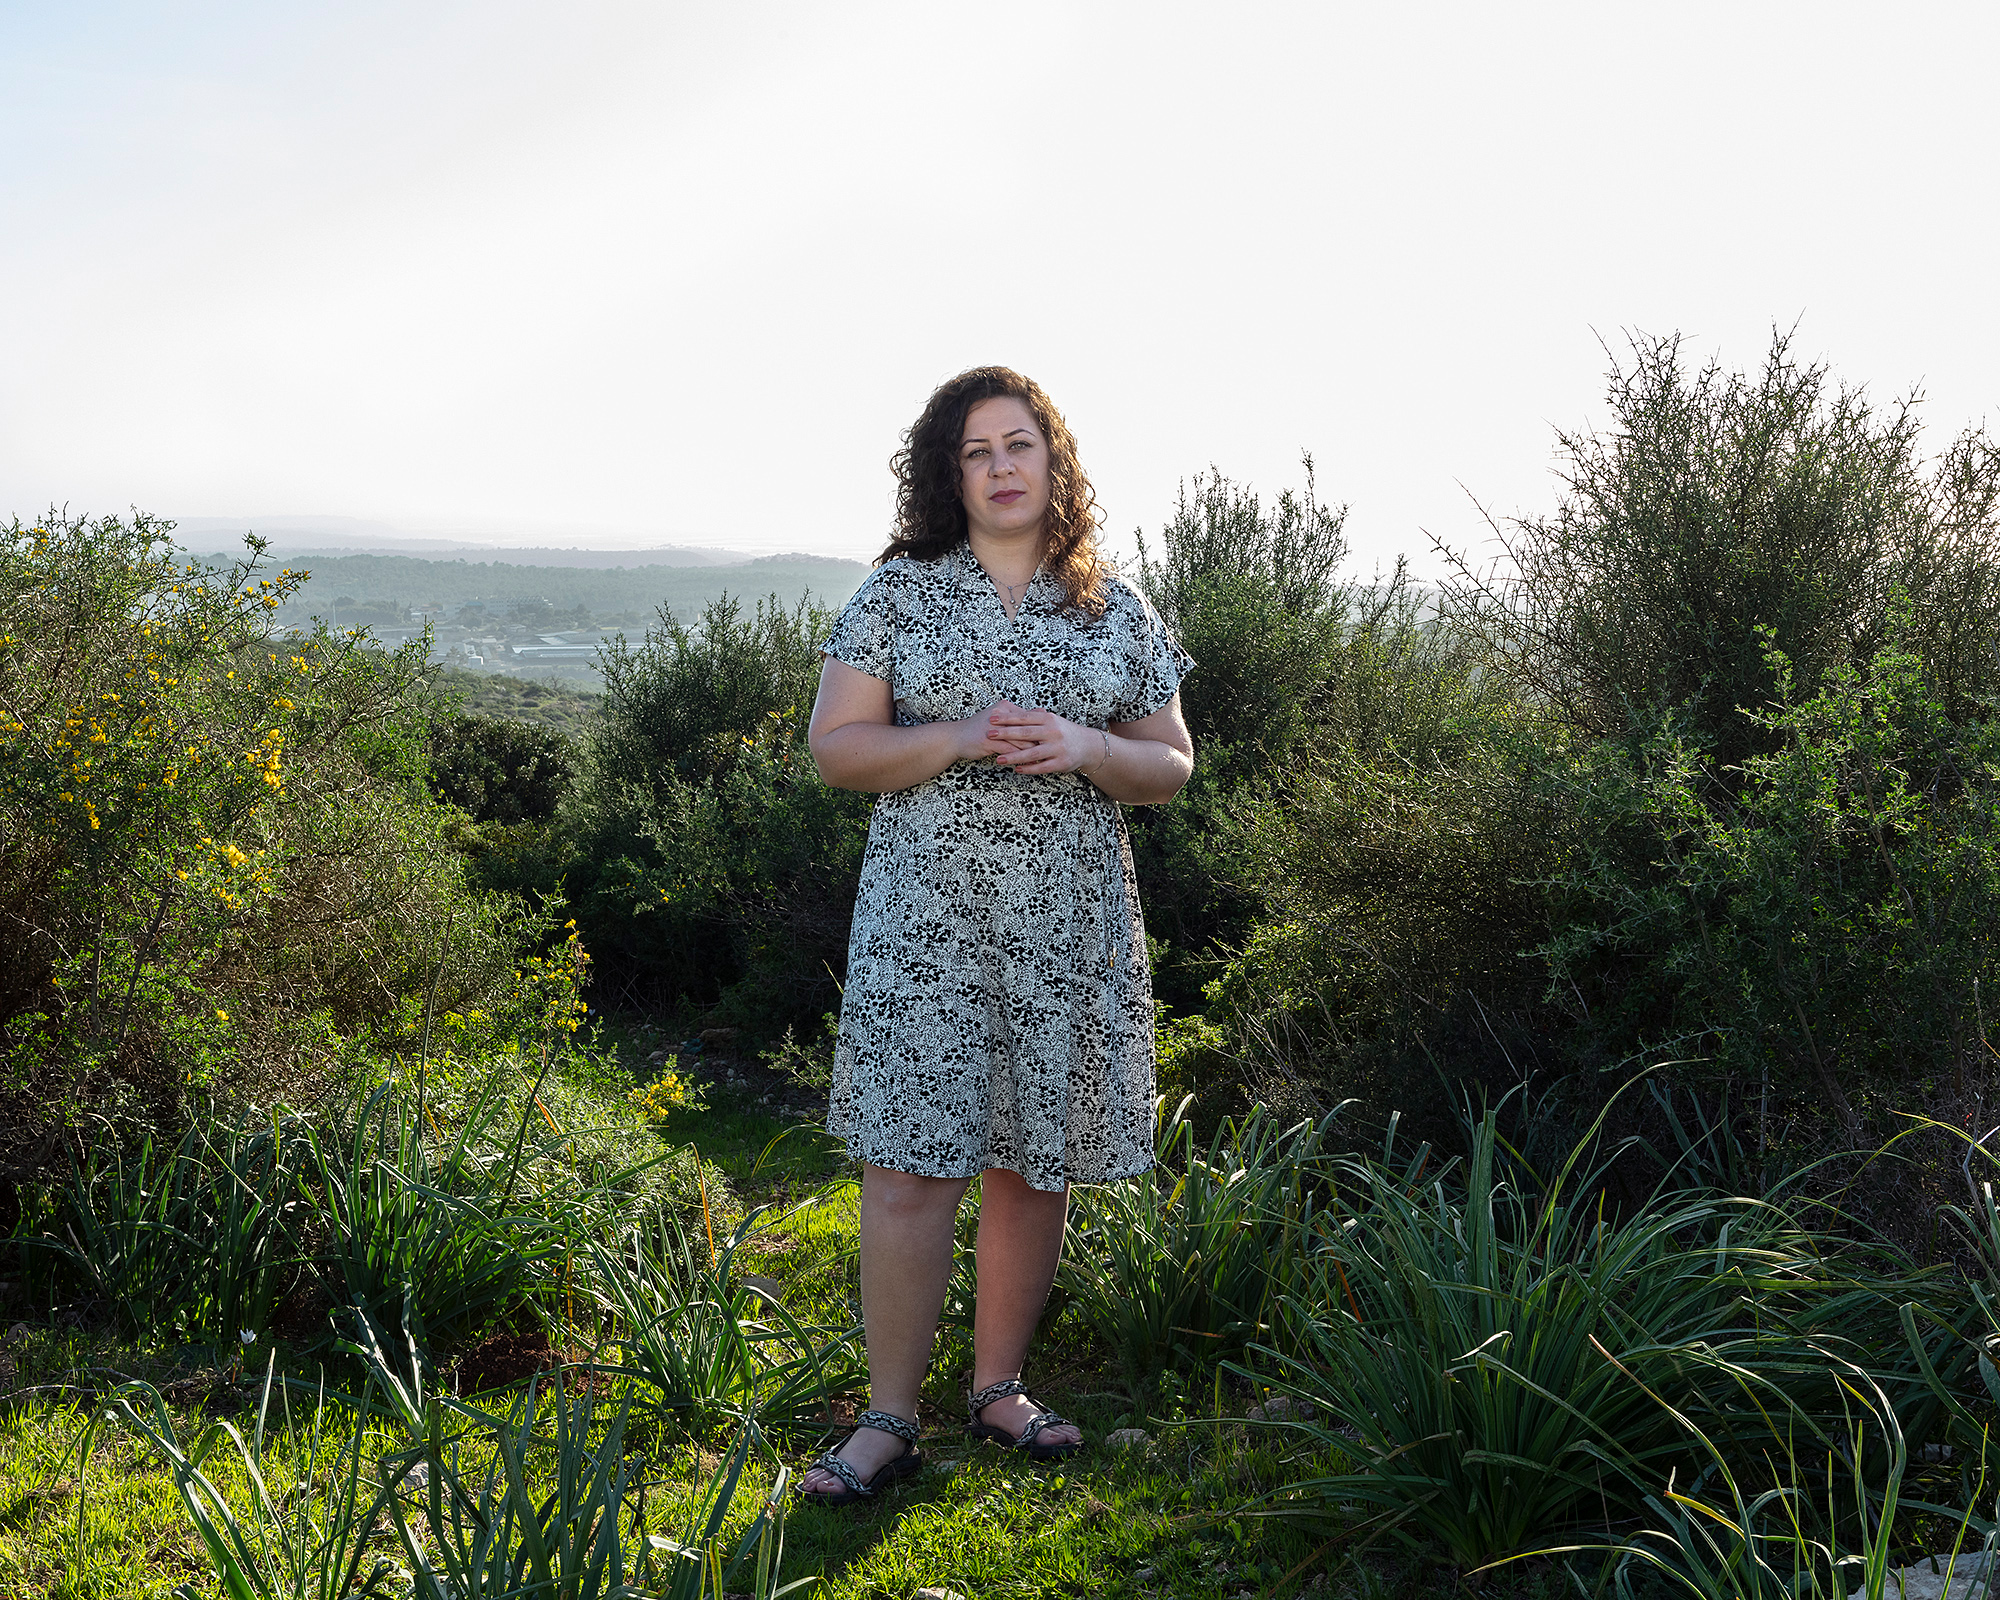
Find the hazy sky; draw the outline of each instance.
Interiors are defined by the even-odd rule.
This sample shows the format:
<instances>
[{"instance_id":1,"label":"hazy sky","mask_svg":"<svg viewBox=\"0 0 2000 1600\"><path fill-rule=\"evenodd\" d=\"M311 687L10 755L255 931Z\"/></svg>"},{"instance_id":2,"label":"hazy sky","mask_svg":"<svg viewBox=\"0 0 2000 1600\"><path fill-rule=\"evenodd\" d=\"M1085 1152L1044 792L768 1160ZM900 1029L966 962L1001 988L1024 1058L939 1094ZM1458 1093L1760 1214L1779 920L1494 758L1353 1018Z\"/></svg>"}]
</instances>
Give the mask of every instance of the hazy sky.
<instances>
[{"instance_id":1,"label":"hazy sky","mask_svg":"<svg viewBox=\"0 0 2000 1600\"><path fill-rule=\"evenodd\" d=\"M934 383L966 365L1002 361L1038 377L1069 417L1119 543L1163 520L1179 479L1210 464L1274 492L1309 448L1365 562L1483 537L1468 492L1504 516L1551 504L1552 428L1597 417L1605 352L1628 329L1687 332L1699 350L1754 365L1775 322L1883 398L1922 383L1935 442L2000 410L1995 86L2000 6L1981 4L1001 4L624 4L342 0L342 4L0 1L0 513L140 506L168 516L328 513L474 533L870 553L888 526L888 457Z\"/></svg>"}]
</instances>

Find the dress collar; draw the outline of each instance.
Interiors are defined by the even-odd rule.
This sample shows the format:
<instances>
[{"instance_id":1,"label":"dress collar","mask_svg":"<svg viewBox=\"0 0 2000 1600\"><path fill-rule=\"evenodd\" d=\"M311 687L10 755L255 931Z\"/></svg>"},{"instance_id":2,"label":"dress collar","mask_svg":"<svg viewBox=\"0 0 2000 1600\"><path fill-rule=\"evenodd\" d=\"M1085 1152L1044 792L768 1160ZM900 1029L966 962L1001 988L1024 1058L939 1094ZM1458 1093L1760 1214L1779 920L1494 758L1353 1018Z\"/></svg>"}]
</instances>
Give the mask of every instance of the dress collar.
<instances>
[{"instance_id":1,"label":"dress collar","mask_svg":"<svg viewBox=\"0 0 2000 1600\"><path fill-rule=\"evenodd\" d=\"M982 591L1000 603L996 585L970 548L969 540L963 540L954 549L950 559L956 563L955 575L960 586ZM1038 565L1030 580L1016 609L1016 616L1033 601L1037 610L1053 609L1052 593L1057 587L1044 566Z\"/></svg>"}]
</instances>

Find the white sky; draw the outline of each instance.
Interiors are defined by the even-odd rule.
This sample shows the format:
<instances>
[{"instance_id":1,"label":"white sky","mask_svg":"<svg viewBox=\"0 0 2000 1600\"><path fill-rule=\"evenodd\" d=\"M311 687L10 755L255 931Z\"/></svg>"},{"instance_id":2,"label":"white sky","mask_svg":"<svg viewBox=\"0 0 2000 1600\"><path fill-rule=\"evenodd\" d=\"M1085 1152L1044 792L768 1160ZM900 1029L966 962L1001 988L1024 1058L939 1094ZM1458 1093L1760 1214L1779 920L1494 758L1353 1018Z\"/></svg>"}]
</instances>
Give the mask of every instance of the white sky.
<instances>
[{"instance_id":1,"label":"white sky","mask_svg":"<svg viewBox=\"0 0 2000 1600\"><path fill-rule=\"evenodd\" d=\"M872 553L889 523L888 457L934 383L968 364L1006 362L1038 378L1069 416L1119 545L1162 522L1179 479L1211 464L1274 493L1309 448L1365 563L1484 537L1467 491L1503 515L1551 504L1552 429L1598 416L1605 337L1678 328L1739 366L1758 361L1772 325L1800 322L1798 347L1885 398L1921 382L1936 444L2000 402L1995 70L2000 7L1982 4L1032 4L649 4L344 0L339 4L0 2L0 513L141 507L169 516L337 513L474 536Z\"/></svg>"}]
</instances>

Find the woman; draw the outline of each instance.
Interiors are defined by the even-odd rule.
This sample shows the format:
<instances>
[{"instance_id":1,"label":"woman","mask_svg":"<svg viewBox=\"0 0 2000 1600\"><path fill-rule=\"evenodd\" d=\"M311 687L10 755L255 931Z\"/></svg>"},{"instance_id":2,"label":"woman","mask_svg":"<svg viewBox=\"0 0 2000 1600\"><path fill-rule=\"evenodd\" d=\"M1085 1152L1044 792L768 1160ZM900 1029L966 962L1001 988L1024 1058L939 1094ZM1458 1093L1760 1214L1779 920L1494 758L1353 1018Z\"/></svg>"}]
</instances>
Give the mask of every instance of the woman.
<instances>
[{"instance_id":1,"label":"woman","mask_svg":"<svg viewBox=\"0 0 2000 1600\"><path fill-rule=\"evenodd\" d=\"M1037 385L1004 368L974 368L938 388L897 456L900 530L827 638L809 745L828 784L878 794L856 907L828 1122L862 1161L861 1286L872 1396L853 1434L800 1480L802 1494L846 1504L918 1469L916 1406L951 1268L956 1208L973 1175L981 1175L971 1430L1042 1460L1078 1449L1081 1431L1035 1403L1018 1376L1062 1249L1068 1184L1129 1178L1152 1165L1153 1019L1144 935L1120 803L1164 803L1188 781L1193 756L1176 689L1190 662L1140 595L1099 553L1094 498L1064 421Z\"/></svg>"}]
</instances>

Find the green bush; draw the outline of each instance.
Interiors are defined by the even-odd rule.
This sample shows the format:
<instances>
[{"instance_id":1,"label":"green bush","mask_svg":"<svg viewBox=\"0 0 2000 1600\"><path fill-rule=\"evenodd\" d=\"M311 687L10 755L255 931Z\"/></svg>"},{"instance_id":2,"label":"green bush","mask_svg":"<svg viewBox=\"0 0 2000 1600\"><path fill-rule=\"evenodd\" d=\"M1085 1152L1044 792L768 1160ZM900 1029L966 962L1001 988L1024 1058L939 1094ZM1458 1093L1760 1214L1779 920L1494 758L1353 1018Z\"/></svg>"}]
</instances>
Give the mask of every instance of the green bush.
<instances>
[{"instance_id":1,"label":"green bush","mask_svg":"<svg viewBox=\"0 0 2000 1600\"><path fill-rule=\"evenodd\" d=\"M1668 709L1724 770L1772 744L1772 733L1739 714L1767 702L1777 690L1763 629L1790 663L1797 692L1812 695L1839 665L1863 662L1889 639L1894 594L1912 603L1904 633L1950 717L1963 718L2000 684L2000 448L1982 432L1966 431L1933 463L1922 459L1914 398L1879 412L1859 389L1833 385L1824 364L1800 364L1779 334L1757 374L1727 371L1717 360L1691 371L1676 337L1634 340L1631 366L1613 365L1608 382L1609 429L1558 434L1565 493L1554 515L1518 521L1502 538L1509 560L1503 572L1478 575L1461 556L1453 597L1480 617L1501 647L1495 659L1587 736L1623 738Z\"/></svg>"},{"instance_id":2,"label":"green bush","mask_svg":"<svg viewBox=\"0 0 2000 1600\"><path fill-rule=\"evenodd\" d=\"M831 629L832 613L806 599L788 611L772 596L745 617L739 600L726 595L708 604L697 624L684 623L662 608L658 628L635 647L621 637L605 648L603 722L598 738L597 768L615 781L656 788L668 774L692 783L717 776L735 764L739 750L772 715L807 715L815 698L820 666L819 645Z\"/></svg>"},{"instance_id":3,"label":"green bush","mask_svg":"<svg viewBox=\"0 0 2000 1600\"><path fill-rule=\"evenodd\" d=\"M1563 917L1545 952L1553 983L1590 998L1589 1027L1619 1052L1676 1040L1680 1053L1703 1058L1680 1071L1755 1108L1759 1141L1829 1134L1852 1146L1890 1136L1895 1113L1971 1101L1991 1078L1993 1055L1983 1009L2000 973L2000 721L1954 723L1912 644L1899 632L1862 665L1836 664L1810 696L1796 687L1790 660L1766 645L1776 704L1743 716L1766 748L1723 775L1714 755L1671 724L1658 727L1633 756L1604 745L1578 770L1575 846L1559 879Z\"/></svg>"},{"instance_id":4,"label":"green bush","mask_svg":"<svg viewBox=\"0 0 2000 1600\"><path fill-rule=\"evenodd\" d=\"M532 1072L520 1054L490 1053L471 1063L440 1047L428 1062L379 1080L364 1074L309 1115L281 1106L233 1115L205 1107L175 1143L142 1138L133 1152L108 1138L89 1148L47 1195L47 1214L18 1235L37 1292L109 1315L127 1331L220 1345L283 1321L295 1342L323 1344L333 1326L307 1309L363 1307L383 1318L407 1306L430 1352L463 1345L498 1318L529 1308L557 1325L590 1293L581 1267L588 1235L641 1226L664 1228L703 1201L733 1205L726 1181L688 1150L663 1151L635 1108L606 1122L582 1084L594 1067L587 1051L570 1051Z\"/></svg>"},{"instance_id":5,"label":"green bush","mask_svg":"<svg viewBox=\"0 0 2000 1600\"><path fill-rule=\"evenodd\" d=\"M604 990L624 1003L663 1007L684 1003L712 1011L772 1041L788 1026L807 1026L837 1002L871 798L822 784L805 739L828 614L806 603L790 611L768 602L746 618L736 601L724 599L691 626L670 619L638 646L621 643L607 656L605 702L583 772L552 826L522 826L490 841L477 869L489 886L565 895L588 939Z\"/></svg>"},{"instance_id":6,"label":"green bush","mask_svg":"<svg viewBox=\"0 0 2000 1600\"><path fill-rule=\"evenodd\" d=\"M1183 708L1196 744L1196 771L1187 789L1167 806L1132 810L1128 817L1150 931L1167 946L1155 978L1161 996L1182 1011L1196 1009L1231 957L1279 926L1315 923L1318 909L1298 906L1274 853L1273 832L1300 835L1299 811L1334 784L1329 765L1435 772L1478 752L1480 725L1510 699L1505 684L1481 671L1482 642L1439 612L1402 565L1368 583L1342 576L1344 511L1320 503L1309 456L1303 492L1284 491L1273 508L1214 470L1184 490L1155 555L1141 538L1141 586L1197 663L1183 690ZM1239 1016L1268 1009L1238 983L1228 1008ZM1252 1093L1276 1093L1267 1080Z\"/></svg>"},{"instance_id":7,"label":"green bush","mask_svg":"<svg viewBox=\"0 0 2000 1600\"><path fill-rule=\"evenodd\" d=\"M429 783L436 797L465 811L477 822L544 822L551 818L576 775L578 760L574 742L554 728L515 719L462 714L441 718L433 727L429 744Z\"/></svg>"},{"instance_id":8,"label":"green bush","mask_svg":"<svg viewBox=\"0 0 2000 1600\"><path fill-rule=\"evenodd\" d=\"M1278 801L1258 807L1243 852L1260 895L1263 916L1207 990L1205 1012L1234 1035L1257 1094L1298 1109L1354 1096L1372 1113L1416 1113L1429 1133L1451 1117L1463 1080L1487 1075L1518 1082L1495 1033L1545 986L1545 971L1526 955L1551 932L1545 881L1559 863L1572 809L1549 776L1550 732L1528 709L1511 702L1499 680L1474 671L1466 644L1436 624L1410 628L1367 669L1391 707L1371 727L1357 716L1343 736L1299 757Z\"/></svg>"},{"instance_id":9,"label":"green bush","mask_svg":"<svg viewBox=\"0 0 2000 1600\"><path fill-rule=\"evenodd\" d=\"M1911 404L1880 412L1777 339L1761 371L1690 370L1675 339L1638 342L1632 367L1611 373L1610 429L1561 435L1565 486L1556 512L1506 530L1507 565L1477 574L1463 558L1435 613L1396 613L1374 634L1350 621L1348 701L1296 746L1249 827L1197 833L1257 907L1201 1009L1230 1031L1259 1093L1303 1106L1346 1094L1416 1114L1437 1134L1463 1086L1572 1076L1566 1096L1589 1122L1607 1072L1636 1061L1700 1058L1672 1070L1712 1114L1756 1118L1759 1156L1783 1133L1797 1152L1885 1139L1890 1106L1969 1115L1993 1078L1979 996L1992 992L1992 714L2000 676L2000 449L1975 432L1925 462Z\"/></svg>"},{"instance_id":10,"label":"green bush","mask_svg":"<svg viewBox=\"0 0 2000 1600\"><path fill-rule=\"evenodd\" d=\"M424 798L424 642L385 654L361 636L281 633L270 620L304 575L286 570L264 578L261 544L228 569L182 562L161 522L56 517L0 530L0 922L0 1092L8 1101L0 1171L61 1171L63 1129L84 1110L129 1111L162 1128L176 1125L186 1099L228 1086L305 1087L337 1064L348 1041L392 1023L404 998L429 992L443 1008L498 1005L533 925L516 902L473 892L446 841L447 813Z\"/></svg>"}]
</instances>

